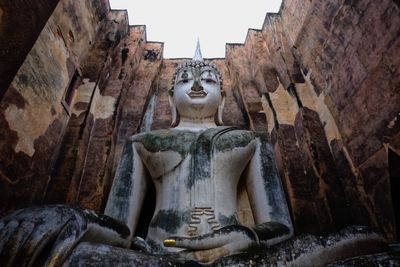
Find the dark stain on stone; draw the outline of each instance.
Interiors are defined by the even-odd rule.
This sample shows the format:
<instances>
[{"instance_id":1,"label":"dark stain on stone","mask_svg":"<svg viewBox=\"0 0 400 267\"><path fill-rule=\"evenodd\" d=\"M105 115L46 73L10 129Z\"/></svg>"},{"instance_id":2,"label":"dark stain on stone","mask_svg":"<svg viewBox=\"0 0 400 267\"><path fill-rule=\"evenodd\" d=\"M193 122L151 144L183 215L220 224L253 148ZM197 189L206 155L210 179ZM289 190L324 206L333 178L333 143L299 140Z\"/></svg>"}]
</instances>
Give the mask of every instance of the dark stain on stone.
<instances>
[{"instance_id":1,"label":"dark stain on stone","mask_svg":"<svg viewBox=\"0 0 400 267\"><path fill-rule=\"evenodd\" d=\"M105 46L108 48L112 48L113 44L113 40L114 36L113 38L112 33L111 35L110 33L106 35L105 40Z\"/></svg>"},{"instance_id":2,"label":"dark stain on stone","mask_svg":"<svg viewBox=\"0 0 400 267\"><path fill-rule=\"evenodd\" d=\"M191 261L193 260L189 261L188 261L183 264L182 267L202 267L206 265L203 265L195 261Z\"/></svg>"},{"instance_id":3,"label":"dark stain on stone","mask_svg":"<svg viewBox=\"0 0 400 267\"><path fill-rule=\"evenodd\" d=\"M35 152L32 158L33 162L33 172L36 177L37 174L37 178L31 187L32 193L32 199L33 203L40 203L44 197L46 192L45 193L46 186L48 182L48 178L50 170L55 161L55 153L61 137L64 123L60 119L55 119L49 126L44 134L36 139L34 142L34 146Z\"/></svg>"},{"instance_id":4,"label":"dark stain on stone","mask_svg":"<svg viewBox=\"0 0 400 267\"><path fill-rule=\"evenodd\" d=\"M279 217L284 216L284 208L282 203L285 203L285 197L281 187L280 178L277 171L276 166L274 154L272 146L268 142L268 137L264 134L259 134L258 136L260 144L260 155L262 171L263 180L264 182L265 192L274 192L269 194L268 193L268 197L271 209L270 213L275 215ZM279 219L285 220L288 218L280 218Z\"/></svg>"},{"instance_id":5,"label":"dark stain on stone","mask_svg":"<svg viewBox=\"0 0 400 267\"><path fill-rule=\"evenodd\" d=\"M268 93L265 93L264 96L266 97L268 104L272 111L274 120L274 127L275 125L274 129L278 130L279 128L279 123L277 117L277 113L272 103L272 101ZM268 122L268 124L272 124L272 122Z\"/></svg>"},{"instance_id":6,"label":"dark stain on stone","mask_svg":"<svg viewBox=\"0 0 400 267\"><path fill-rule=\"evenodd\" d=\"M114 43L113 46L114 48L117 47L117 46L120 42L123 35L123 33L119 30L118 30L115 35Z\"/></svg>"},{"instance_id":7,"label":"dark stain on stone","mask_svg":"<svg viewBox=\"0 0 400 267\"><path fill-rule=\"evenodd\" d=\"M74 104L74 109L78 111L86 111L88 107L89 104L86 102L79 102Z\"/></svg>"},{"instance_id":8,"label":"dark stain on stone","mask_svg":"<svg viewBox=\"0 0 400 267\"><path fill-rule=\"evenodd\" d=\"M311 141L310 142L309 149L316 168L318 170L320 169L320 165L318 152L315 144Z\"/></svg>"},{"instance_id":9,"label":"dark stain on stone","mask_svg":"<svg viewBox=\"0 0 400 267\"><path fill-rule=\"evenodd\" d=\"M343 5L356 6L357 6L357 5L359 1L360 0L345 0L343 4Z\"/></svg>"},{"instance_id":10,"label":"dark stain on stone","mask_svg":"<svg viewBox=\"0 0 400 267\"><path fill-rule=\"evenodd\" d=\"M303 105L299 96L298 95L295 84L291 83L290 84L287 89L287 90L289 93L290 94L296 99L297 104L299 108L303 107Z\"/></svg>"},{"instance_id":11,"label":"dark stain on stone","mask_svg":"<svg viewBox=\"0 0 400 267\"><path fill-rule=\"evenodd\" d=\"M121 55L122 63L125 63L126 59L128 58L129 48L125 47L121 50Z\"/></svg>"},{"instance_id":12,"label":"dark stain on stone","mask_svg":"<svg viewBox=\"0 0 400 267\"><path fill-rule=\"evenodd\" d=\"M152 221L150 225L150 227L155 228L157 227L162 229L171 234L176 234L178 229L181 227L184 222L188 222L189 214L191 213L186 212L182 212L174 210L160 210L155 216Z\"/></svg>"},{"instance_id":13,"label":"dark stain on stone","mask_svg":"<svg viewBox=\"0 0 400 267\"><path fill-rule=\"evenodd\" d=\"M215 147L221 137L225 134L237 128L233 127L219 127L215 128L211 128L199 133L196 142L192 145L191 150L192 159L191 160L191 167L190 176L186 183L187 188L192 188L195 184L198 181L212 178L211 173L211 164L212 156Z\"/></svg>"},{"instance_id":14,"label":"dark stain on stone","mask_svg":"<svg viewBox=\"0 0 400 267\"><path fill-rule=\"evenodd\" d=\"M71 2L67 4L64 10L65 10L68 15L71 19L71 21L80 21L80 20L77 15L78 12L77 11L75 7L75 3L73 2ZM81 23L74 23L73 25L75 28L76 32L81 32L83 31L81 25Z\"/></svg>"},{"instance_id":15,"label":"dark stain on stone","mask_svg":"<svg viewBox=\"0 0 400 267\"><path fill-rule=\"evenodd\" d=\"M124 148L121 160L120 161L117 172L114 182L113 188L111 193L114 195L114 204L113 211L118 213L114 213L113 216L124 222L128 220L128 212L129 208L127 200L129 199L134 187L134 183L131 178L134 171L134 161L132 144L131 142L127 142Z\"/></svg>"},{"instance_id":16,"label":"dark stain on stone","mask_svg":"<svg viewBox=\"0 0 400 267\"><path fill-rule=\"evenodd\" d=\"M15 88L11 87L10 87L5 95L4 100L4 102L8 104L8 105L13 104L19 109L24 109L27 102L26 101L22 96Z\"/></svg>"},{"instance_id":17,"label":"dark stain on stone","mask_svg":"<svg viewBox=\"0 0 400 267\"><path fill-rule=\"evenodd\" d=\"M74 43L75 41L75 37L72 31L70 30L68 33L68 37L70 42Z\"/></svg>"},{"instance_id":18,"label":"dark stain on stone","mask_svg":"<svg viewBox=\"0 0 400 267\"><path fill-rule=\"evenodd\" d=\"M56 115L56 111L53 106L52 106L50 111L52 116Z\"/></svg>"},{"instance_id":19,"label":"dark stain on stone","mask_svg":"<svg viewBox=\"0 0 400 267\"><path fill-rule=\"evenodd\" d=\"M325 185L324 194L329 207L328 209L335 225L337 229L349 225L351 217L349 213L349 206L346 202L346 198L343 190L343 186L338 176L337 168L327 141L323 125L316 111L302 107L295 120L296 130L296 134L299 138L299 142L303 144L305 162L309 167L308 174L316 177L317 181L322 180ZM318 184L318 191L322 190Z\"/></svg>"},{"instance_id":20,"label":"dark stain on stone","mask_svg":"<svg viewBox=\"0 0 400 267\"><path fill-rule=\"evenodd\" d=\"M24 86L28 86L29 84L29 79L27 75L25 74L20 74L19 77L19 79L22 85Z\"/></svg>"},{"instance_id":21,"label":"dark stain on stone","mask_svg":"<svg viewBox=\"0 0 400 267\"><path fill-rule=\"evenodd\" d=\"M118 78L119 80L123 79L125 73L123 68L122 70L121 68L120 74L119 72Z\"/></svg>"},{"instance_id":22,"label":"dark stain on stone","mask_svg":"<svg viewBox=\"0 0 400 267\"><path fill-rule=\"evenodd\" d=\"M338 177L342 183L343 187L349 207L350 211L350 215L352 219L352 224L357 225L372 225L369 218L374 216L370 215L366 206L366 204L357 188L357 181L361 177L357 177L355 173L353 172L351 164L344 151L344 145L342 140L333 139L330 144L337 168L338 172Z\"/></svg>"},{"instance_id":23,"label":"dark stain on stone","mask_svg":"<svg viewBox=\"0 0 400 267\"><path fill-rule=\"evenodd\" d=\"M229 217L222 214L219 214L218 216L218 220L221 225L221 226L238 225L241 223L239 221L236 214L234 214L230 216Z\"/></svg>"},{"instance_id":24,"label":"dark stain on stone","mask_svg":"<svg viewBox=\"0 0 400 267\"><path fill-rule=\"evenodd\" d=\"M14 148L18 141L18 137L17 133L9 128L9 125L5 118L3 113L0 113L0 147L2 148L2 152L0 156L0 165L2 174L9 178L8 179L12 181L16 181L21 175L25 175L29 171L30 165L30 158L25 154L21 152L17 153L15 152ZM2 191L2 187L0 185L0 192Z\"/></svg>"},{"instance_id":25,"label":"dark stain on stone","mask_svg":"<svg viewBox=\"0 0 400 267\"><path fill-rule=\"evenodd\" d=\"M211 178L211 168L212 140L209 140L214 136L208 136L207 131L200 133L195 143L192 144L191 151L192 157L190 167L190 176L188 180L187 178L186 185L188 188L192 188L195 184L198 181Z\"/></svg>"},{"instance_id":26,"label":"dark stain on stone","mask_svg":"<svg viewBox=\"0 0 400 267\"><path fill-rule=\"evenodd\" d=\"M157 60L159 55L159 51L152 49L148 50L145 50L144 55L144 59L149 61L153 62Z\"/></svg>"},{"instance_id":27,"label":"dark stain on stone","mask_svg":"<svg viewBox=\"0 0 400 267\"><path fill-rule=\"evenodd\" d=\"M18 203L14 203L15 199L11 196L19 195L23 191L27 193L21 189L25 188L20 184L18 182L29 176L31 164L31 158L24 153L20 152L16 153L14 149L18 141L18 136L16 132L10 129L8 123L5 118L3 113L0 113L0 147L2 148L2 152L0 156L0 214L4 213L4 208L11 209L14 205L18 207Z\"/></svg>"}]
</instances>

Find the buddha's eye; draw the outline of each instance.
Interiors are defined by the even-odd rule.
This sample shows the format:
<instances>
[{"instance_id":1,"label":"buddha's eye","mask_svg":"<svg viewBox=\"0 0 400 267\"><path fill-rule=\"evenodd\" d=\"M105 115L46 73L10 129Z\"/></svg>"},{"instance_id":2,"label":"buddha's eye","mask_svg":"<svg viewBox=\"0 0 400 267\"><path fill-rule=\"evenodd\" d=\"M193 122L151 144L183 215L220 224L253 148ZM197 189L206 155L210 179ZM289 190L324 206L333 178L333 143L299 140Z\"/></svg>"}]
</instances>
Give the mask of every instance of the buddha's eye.
<instances>
[{"instance_id":1,"label":"buddha's eye","mask_svg":"<svg viewBox=\"0 0 400 267\"><path fill-rule=\"evenodd\" d=\"M184 72L181 74L179 83L187 83L191 80L193 79L188 77L190 76L189 75L185 69Z\"/></svg>"},{"instance_id":2,"label":"buddha's eye","mask_svg":"<svg viewBox=\"0 0 400 267\"><path fill-rule=\"evenodd\" d=\"M181 79L177 82L180 83L187 83L192 80L194 79L191 78L185 78Z\"/></svg>"},{"instance_id":3,"label":"buddha's eye","mask_svg":"<svg viewBox=\"0 0 400 267\"><path fill-rule=\"evenodd\" d=\"M201 80L206 82L207 83L216 84L216 81L214 79L208 78L202 78Z\"/></svg>"}]
</instances>

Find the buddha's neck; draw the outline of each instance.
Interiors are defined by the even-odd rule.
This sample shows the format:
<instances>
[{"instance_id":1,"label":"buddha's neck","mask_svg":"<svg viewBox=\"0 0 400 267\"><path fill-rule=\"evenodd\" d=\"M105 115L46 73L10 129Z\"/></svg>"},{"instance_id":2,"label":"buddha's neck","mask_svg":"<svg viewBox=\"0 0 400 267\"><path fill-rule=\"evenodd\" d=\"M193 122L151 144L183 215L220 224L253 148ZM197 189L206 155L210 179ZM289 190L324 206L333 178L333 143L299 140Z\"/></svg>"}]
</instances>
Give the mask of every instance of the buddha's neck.
<instances>
[{"instance_id":1,"label":"buddha's neck","mask_svg":"<svg viewBox=\"0 0 400 267\"><path fill-rule=\"evenodd\" d=\"M214 117L200 118L195 118L181 117L180 120L179 124L175 127L177 129L181 129L199 131L204 129L217 127L216 123L215 125Z\"/></svg>"}]
</instances>

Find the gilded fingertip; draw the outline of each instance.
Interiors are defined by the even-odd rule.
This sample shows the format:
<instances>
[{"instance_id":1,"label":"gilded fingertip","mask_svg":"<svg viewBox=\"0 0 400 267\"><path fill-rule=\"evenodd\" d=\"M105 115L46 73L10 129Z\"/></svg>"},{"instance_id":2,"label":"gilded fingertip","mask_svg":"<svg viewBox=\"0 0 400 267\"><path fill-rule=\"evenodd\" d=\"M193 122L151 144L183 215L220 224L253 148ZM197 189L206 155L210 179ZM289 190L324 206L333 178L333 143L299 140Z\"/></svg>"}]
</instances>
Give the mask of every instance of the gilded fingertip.
<instances>
[{"instance_id":1,"label":"gilded fingertip","mask_svg":"<svg viewBox=\"0 0 400 267\"><path fill-rule=\"evenodd\" d=\"M172 239L167 239L163 241L164 246L167 247L174 247L176 244L176 240Z\"/></svg>"}]
</instances>

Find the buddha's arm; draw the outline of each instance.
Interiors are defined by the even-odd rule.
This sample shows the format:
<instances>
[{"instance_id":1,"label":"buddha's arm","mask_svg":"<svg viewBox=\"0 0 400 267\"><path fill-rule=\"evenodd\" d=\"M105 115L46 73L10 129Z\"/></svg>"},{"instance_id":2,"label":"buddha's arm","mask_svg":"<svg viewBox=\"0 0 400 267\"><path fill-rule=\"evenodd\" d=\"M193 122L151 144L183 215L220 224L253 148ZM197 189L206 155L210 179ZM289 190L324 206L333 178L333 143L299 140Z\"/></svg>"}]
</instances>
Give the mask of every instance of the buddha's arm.
<instances>
[{"instance_id":1,"label":"buddha's arm","mask_svg":"<svg viewBox=\"0 0 400 267\"><path fill-rule=\"evenodd\" d=\"M136 227L140 214L141 209L146 191L147 185L146 169L135 147L135 143L132 141L128 141L125 145L121 159L119 163L105 210L105 214L118 220L124 223L129 227L131 234L131 239Z\"/></svg>"},{"instance_id":2,"label":"buddha's arm","mask_svg":"<svg viewBox=\"0 0 400 267\"><path fill-rule=\"evenodd\" d=\"M256 225L252 229L256 232L258 237L261 242L265 241L271 245L291 237L293 233L293 229L285 197L280 178L277 171L274 155L272 147L267 141L264 135L257 138L257 147L252 159L249 163L246 174L246 187L254 217Z\"/></svg>"}]
</instances>

